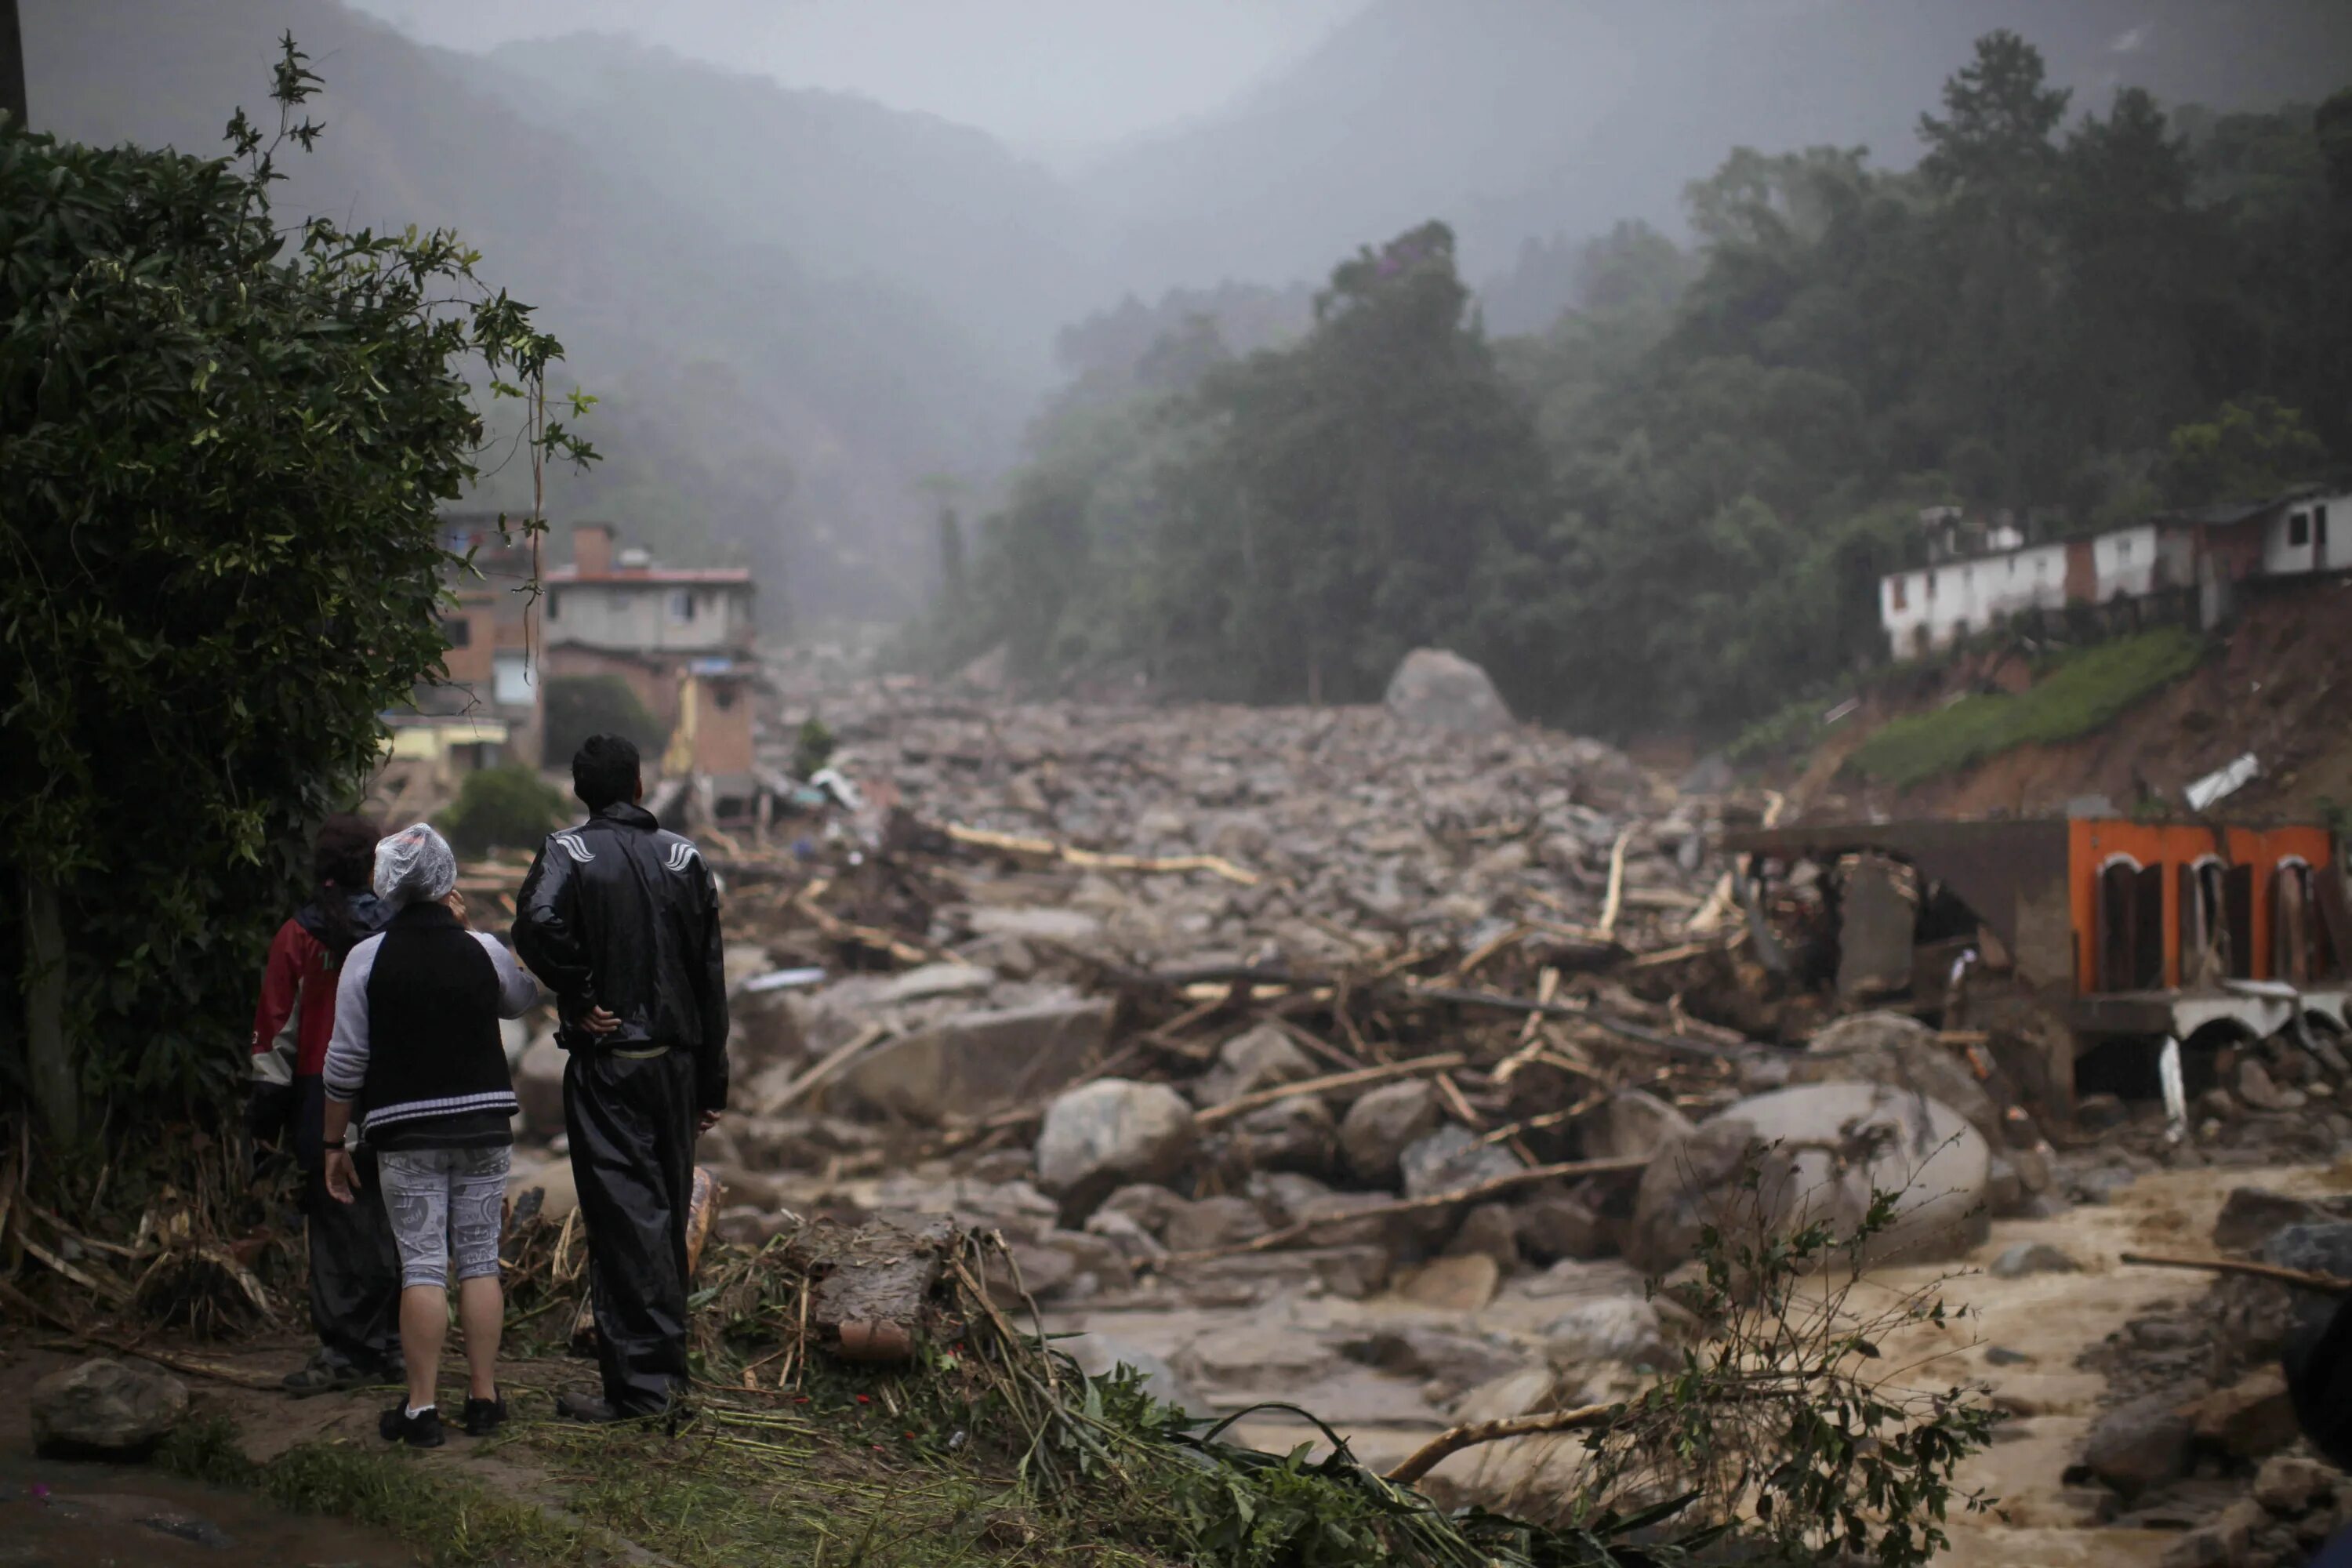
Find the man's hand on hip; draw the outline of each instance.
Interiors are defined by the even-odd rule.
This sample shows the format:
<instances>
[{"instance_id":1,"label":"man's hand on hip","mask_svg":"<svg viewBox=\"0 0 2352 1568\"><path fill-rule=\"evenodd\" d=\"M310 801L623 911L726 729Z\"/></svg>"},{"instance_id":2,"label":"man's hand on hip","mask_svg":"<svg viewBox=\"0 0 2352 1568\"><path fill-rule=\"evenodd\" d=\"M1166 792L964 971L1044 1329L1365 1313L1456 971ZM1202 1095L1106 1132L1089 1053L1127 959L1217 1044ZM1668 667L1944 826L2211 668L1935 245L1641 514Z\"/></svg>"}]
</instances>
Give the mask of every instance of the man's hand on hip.
<instances>
[{"instance_id":1,"label":"man's hand on hip","mask_svg":"<svg viewBox=\"0 0 2352 1568\"><path fill-rule=\"evenodd\" d=\"M702 1110L698 1117L698 1132L708 1132L719 1121L724 1110L714 1109Z\"/></svg>"},{"instance_id":2,"label":"man's hand on hip","mask_svg":"<svg viewBox=\"0 0 2352 1568\"><path fill-rule=\"evenodd\" d=\"M619 1028L621 1021L617 1016L600 1005L590 1008L580 1019L581 1026L590 1034L600 1037L610 1035Z\"/></svg>"}]
</instances>

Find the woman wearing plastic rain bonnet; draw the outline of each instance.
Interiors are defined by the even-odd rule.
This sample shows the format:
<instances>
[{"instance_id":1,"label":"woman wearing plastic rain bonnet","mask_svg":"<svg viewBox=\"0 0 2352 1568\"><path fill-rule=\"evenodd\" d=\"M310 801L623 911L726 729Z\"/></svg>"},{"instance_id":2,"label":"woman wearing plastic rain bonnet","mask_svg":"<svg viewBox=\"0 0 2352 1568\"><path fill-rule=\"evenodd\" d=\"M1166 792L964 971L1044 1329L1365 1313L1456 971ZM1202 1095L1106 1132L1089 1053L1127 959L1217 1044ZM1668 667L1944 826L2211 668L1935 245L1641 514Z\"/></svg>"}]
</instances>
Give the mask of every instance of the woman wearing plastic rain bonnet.
<instances>
[{"instance_id":1,"label":"woman wearing plastic rain bonnet","mask_svg":"<svg viewBox=\"0 0 2352 1568\"><path fill-rule=\"evenodd\" d=\"M520 1016L536 999L536 987L494 935L466 930L454 853L434 828L419 824L383 838L375 850L373 891L394 911L382 931L354 946L341 969L333 1033L325 1062L327 1183L338 1201L354 1202L357 1174L342 1140L356 1110L362 1139L377 1152L382 1197L401 1258L400 1335L407 1375L407 1397L383 1413L379 1428L384 1439L429 1448L444 1442L435 1384L447 1322L446 1291L454 1271L469 1381L462 1424L468 1435L484 1436L506 1418L494 1369L504 1314L498 1250L516 1102L499 1027L499 1018Z\"/></svg>"}]
</instances>

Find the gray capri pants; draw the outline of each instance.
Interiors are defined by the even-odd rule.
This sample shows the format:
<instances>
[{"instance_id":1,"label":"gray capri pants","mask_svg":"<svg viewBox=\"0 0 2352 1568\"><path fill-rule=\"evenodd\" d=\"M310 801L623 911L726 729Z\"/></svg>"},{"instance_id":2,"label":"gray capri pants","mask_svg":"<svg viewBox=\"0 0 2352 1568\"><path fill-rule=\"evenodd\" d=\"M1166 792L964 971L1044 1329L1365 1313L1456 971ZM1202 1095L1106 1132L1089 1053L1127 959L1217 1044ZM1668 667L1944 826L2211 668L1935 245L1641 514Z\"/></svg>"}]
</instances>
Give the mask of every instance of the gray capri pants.
<instances>
[{"instance_id":1,"label":"gray capri pants","mask_svg":"<svg viewBox=\"0 0 2352 1568\"><path fill-rule=\"evenodd\" d=\"M455 1258L457 1280L497 1276L506 1183L510 1164L511 1148L427 1149L380 1152L379 1167L383 1195L401 1258L403 1287L447 1287L451 1257Z\"/></svg>"}]
</instances>

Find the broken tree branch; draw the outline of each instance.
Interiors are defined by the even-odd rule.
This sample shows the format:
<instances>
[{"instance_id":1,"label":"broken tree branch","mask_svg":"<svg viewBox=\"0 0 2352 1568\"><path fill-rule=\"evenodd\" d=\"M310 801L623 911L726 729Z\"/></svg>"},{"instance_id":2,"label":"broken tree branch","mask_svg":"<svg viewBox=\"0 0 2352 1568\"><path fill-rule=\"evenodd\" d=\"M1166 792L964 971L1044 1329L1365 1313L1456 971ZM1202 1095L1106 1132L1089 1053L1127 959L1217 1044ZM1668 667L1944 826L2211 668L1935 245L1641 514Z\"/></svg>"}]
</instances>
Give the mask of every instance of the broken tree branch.
<instances>
[{"instance_id":1,"label":"broken tree branch","mask_svg":"<svg viewBox=\"0 0 2352 1568\"><path fill-rule=\"evenodd\" d=\"M1601 1426L1622 1407L1616 1405L1597 1405L1454 1426L1438 1435L1386 1474L1384 1479L1392 1484L1411 1487L1448 1457L1467 1447L1518 1436L1580 1430Z\"/></svg>"},{"instance_id":2,"label":"broken tree branch","mask_svg":"<svg viewBox=\"0 0 2352 1568\"><path fill-rule=\"evenodd\" d=\"M950 823L944 832L951 840L971 847L1058 859L1066 864L1082 868L1159 874L1203 871L1244 887L1255 887L1262 880L1259 874L1238 866L1220 857L1204 855L1156 858L1088 850L1047 839L1026 837Z\"/></svg>"},{"instance_id":3,"label":"broken tree branch","mask_svg":"<svg viewBox=\"0 0 2352 1568\"><path fill-rule=\"evenodd\" d=\"M1197 1113L1196 1125L1213 1125L1262 1107L1299 1096L1373 1084L1401 1078L1438 1073L1467 1065L1467 1058L1461 1052L1445 1052L1391 1065L1362 1068L1298 1081L1245 1094Z\"/></svg>"},{"instance_id":4,"label":"broken tree branch","mask_svg":"<svg viewBox=\"0 0 2352 1568\"><path fill-rule=\"evenodd\" d=\"M2128 1265L2190 1269L2263 1279L2293 1287L2335 1295L2352 1293L2352 1279L2247 1260L2126 1253L2119 1255L2119 1261Z\"/></svg>"},{"instance_id":5,"label":"broken tree branch","mask_svg":"<svg viewBox=\"0 0 2352 1568\"><path fill-rule=\"evenodd\" d=\"M1647 1158L1625 1157L1612 1159L1572 1162L1528 1168L1463 1187L1378 1205L1316 1215L1261 1235L1247 1242L1221 1247L1168 1254L1150 1261L1153 1267L1194 1263L1271 1250L1315 1232L1367 1220L1480 1201L1494 1194L1547 1180L1639 1172L1649 1164Z\"/></svg>"},{"instance_id":6,"label":"broken tree branch","mask_svg":"<svg viewBox=\"0 0 2352 1568\"><path fill-rule=\"evenodd\" d=\"M880 1023L869 1023L848 1041L793 1079L763 1113L772 1115L787 1109L811 1089L824 1082L851 1060L882 1041L893 1037L893 1030Z\"/></svg>"},{"instance_id":7,"label":"broken tree branch","mask_svg":"<svg viewBox=\"0 0 2352 1568\"><path fill-rule=\"evenodd\" d=\"M1630 824L1618 834L1612 849L1604 903L1596 929L1604 938L1612 937L1623 900L1626 855L1634 828Z\"/></svg>"}]
</instances>

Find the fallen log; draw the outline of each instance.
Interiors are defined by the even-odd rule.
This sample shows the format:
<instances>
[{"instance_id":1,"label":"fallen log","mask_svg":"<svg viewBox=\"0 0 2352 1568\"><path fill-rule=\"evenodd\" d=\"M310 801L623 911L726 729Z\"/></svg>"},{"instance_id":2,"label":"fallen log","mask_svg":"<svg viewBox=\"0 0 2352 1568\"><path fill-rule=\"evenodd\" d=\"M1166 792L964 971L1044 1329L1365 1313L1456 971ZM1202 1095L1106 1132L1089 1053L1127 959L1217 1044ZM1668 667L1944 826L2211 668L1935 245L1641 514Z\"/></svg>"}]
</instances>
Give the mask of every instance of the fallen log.
<instances>
[{"instance_id":1,"label":"fallen log","mask_svg":"<svg viewBox=\"0 0 2352 1568\"><path fill-rule=\"evenodd\" d=\"M1088 850L1043 838L1027 837L950 823L943 829L950 839L971 847L1052 858L1080 868L1163 874L1205 872L1244 887L1255 887L1261 879L1260 875L1213 855L1193 855L1158 858Z\"/></svg>"},{"instance_id":2,"label":"fallen log","mask_svg":"<svg viewBox=\"0 0 2352 1568\"><path fill-rule=\"evenodd\" d=\"M2262 1279L2300 1289L2337 1295L2352 1294L2352 1279L2248 1260L2129 1253L2119 1254L2119 1261L2127 1265L2189 1269Z\"/></svg>"},{"instance_id":3,"label":"fallen log","mask_svg":"<svg viewBox=\"0 0 2352 1568\"><path fill-rule=\"evenodd\" d=\"M1249 1241L1222 1247L1171 1253L1148 1261L1148 1268L1191 1264L1271 1250L1321 1230L1372 1219L1475 1202L1506 1191L1548 1180L1637 1173L1648 1167L1648 1157L1622 1157L1614 1159L1574 1162L1531 1167L1459 1188L1379 1205L1314 1216L1268 1232Z\"/></svg>"}]
</instances>

